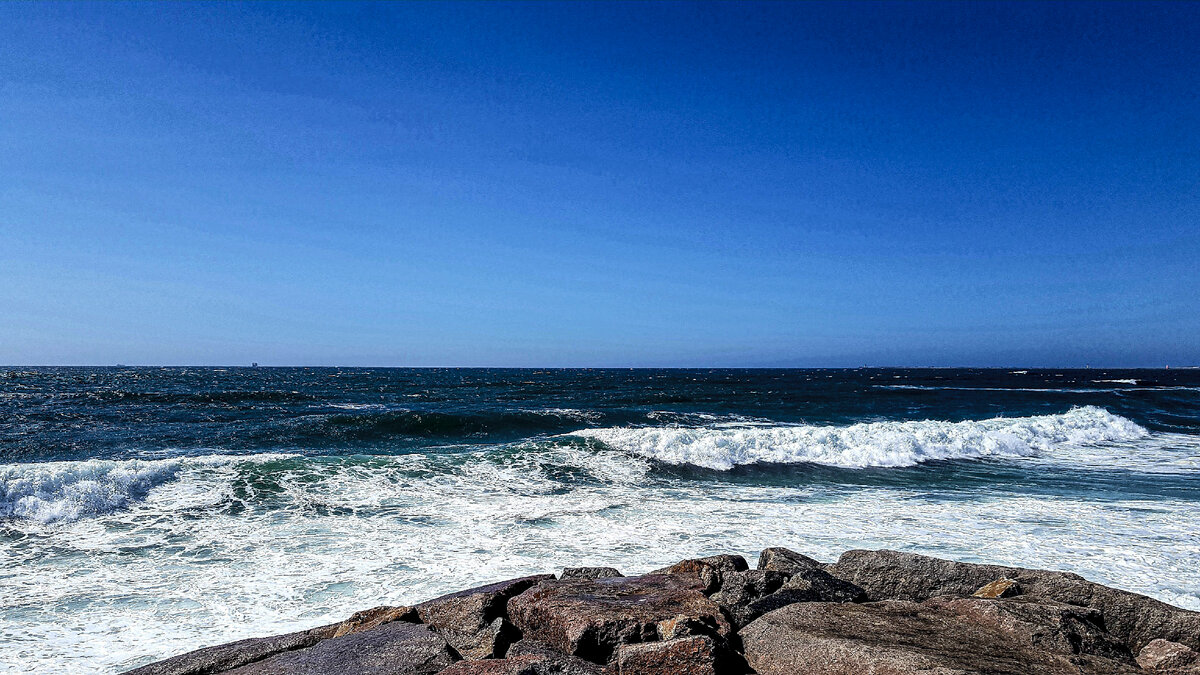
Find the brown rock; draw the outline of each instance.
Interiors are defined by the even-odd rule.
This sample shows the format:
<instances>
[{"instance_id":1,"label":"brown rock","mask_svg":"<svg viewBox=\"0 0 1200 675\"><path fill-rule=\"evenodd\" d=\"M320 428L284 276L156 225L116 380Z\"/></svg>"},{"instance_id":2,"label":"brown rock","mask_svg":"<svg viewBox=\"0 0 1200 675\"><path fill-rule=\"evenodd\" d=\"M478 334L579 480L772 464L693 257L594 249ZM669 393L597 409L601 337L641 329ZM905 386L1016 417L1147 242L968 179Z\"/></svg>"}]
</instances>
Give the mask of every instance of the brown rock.
<instances>
[{"instance_id":1,"label":"brown rock","mask_svg":"<svg viewBox=\"0 0 1200 675\"><path fill-rule=\"evenodd\" d=\"M510 655L502 659L487 659L471 661L461 661L440 672L439 675L602 675L602 671L599 667L575 658L555 653L543 654L534 654Z\"/></svg>"},{"instance_id":2,"label":"brown rock","mask_svg":"<svg viewBox=\"0 0 1200 675\"><path fill-rule=\"evenodd\" d=\"M849 675L853 674L896 675L915 673L1013 675L1134 675L1138 669L1126 661L1063 649L1057 638L1039 641L1039 634L1070 631L1052 618L1071 611L1064 604L1048 609L1021 609L1010 615L1005 609L951 606L934 601L924 604L905 601L887 601L864 604L797 603L766 614L741 631L747 662L760 675ZM968 600L958 599L958 603L1007 603L1011 601Z\"/></svg>"},{"instance_id":3,"label":"brown rock","mask_svg":"<svg viewBox=\"0 0 1200 675\"><path fill-rule=\"evenodd\" d=\"M570 567L564 569L559 577L564 579L571 578L610 578L623 576L617 569L610 567Z\"/></svg>"},{"instance_id":4,"label":"brown rock","mask_svg":"<svg viewBox=\"0 0 1200 675\"><path fill-rule=\"evenodd\" d=\"M508 600L542 581L554 579L553 575L538 575L505 581L450 594L418 604L415 609L421 621L434 627L464 659L477 659L503 656L509 644L519 637L506 618Z\"/></svg>"},{"instance_id":5,"label":"brown rock","mask_svg":"<svg viewBox=\"0 0 1200 675\"><path fill-rule=\"evenodd\" d=\"M523 639L510 647L509 652L506 658L511 658L528 656L537 658L536 675L542 675L547 672L556 675L603 675L606 671L599 666L576 657L563 654L538 641L530 639Z\"/></svg>"},{"instance_id":6,"label":"brown rock","mask_svg":"<svg viewBox=\"0 0 1200 675\"><path fill-rule=\"evenodd\" d=\"M1015 580L1006 578L994 581L987 584L975 591L972 595L973 597L989 599L1007 598L1018 595L1022 592L1020 586Z\"/></svg>"},{"instance_id":7,"label":"brown rock","mask_svg":"<svg viewBox=\"0 0 1200 675\"><path fill-rule=\"evenodd\" d=\"M716 675L716 659L713 641L705 636L694 636L658 642L621 645L618 650L617 662L619 675Z\"/></svg>"},{"instance_id":8,"label":"brown rock","mask_svg":"<svg viewBox=\"0 0 1200 675\"><path fill-rule=\"evenodd\" d=\"M748 570L748 565L742 556L728 555L720 555L703 558L685 560L665 568L650 573L653 574L667 574L687 579L707 594L715 592L721 587L724 576L731 574Z\"/></svg>"},{"instance_id":9,"label":"brown rock","mask_svg":"<svg viewBox=\"0 0 1200 675\"><path fill-rule=\"evenodd\" d=\"M718 606L687 582L674 576L653 574L637 577L574 579L543 582L509 601L509 617L525 637L540 641L561 652L599 664L609 663L619 645L659 640L665 635L682 638L681 631L705 634L722 641L731 629Z\"/></svg>"},{"instance_id":10,"label":"brown rock","mask_svg":"<svg viewBox=\"0 0 1200 675\"><path fill-rule=\"evenodd\" d=\"M331 637L339 637L356 632L372 629L389 622L400 620L414 622L418 621L418 615L414 608L405 606L381 606L354 613L351 617L339 624Z\"/></svg>"},{"instance_id":11,"label":"brown rock","mask_svg":"<svg viewBox=\"0 0 1200 675\"><path fill-rule=\"evenodd\" d=\"M1159 639L1155 639L1148 643L1139 653L1136 660L1139 666L1145 670L1158 674L1183 675L1200 675L1200 655L1194 650L1180 643Z\"/></svg>"},{"instance_id":12,"label":"brown rock","mask_svg":"<svg viewBox=\"0 0 1200 675\"><path fill-rule=\"evenodd\" d=\"M817 560L783 547L771 547L763 550L760 554L757 569L794 573L806 569L823 569L824 565Z\"/></svg>"},{"instance_id":13,"label":"brown rock","mask_svg":"<svg viewBox=\"0 0 1200 675\"><path fill-rule=\"evenodd\" d=\"M851 551L843 554L837 563L827 568L830 573L862 587L872 600L893 599L919 601L939 595L969 596L982 586L999 578L1014 579L1020 586L1024 595L1094 608L1101 612L1108 632L1120 639L1134 654L1156 637L1177 642L1194 649L1200 649L1200 613L1177 608L1145 596L1092 583L1072 573L954 562L915 554L885 551Z\"/></svg>"},{"instance_id":14,"label":"brown rock","mask_svg":"<svg viewBox=\"0 0 1200 675\"><path fill-rule=\"evenodd\" d=\"M284 652L227 672L233 675L326 675L330 673L341 675L432 675L451 665L456 659L446 641L426 626L396 621L375 628L321 641L309 648Z\"/></svg>"}]
</instances>

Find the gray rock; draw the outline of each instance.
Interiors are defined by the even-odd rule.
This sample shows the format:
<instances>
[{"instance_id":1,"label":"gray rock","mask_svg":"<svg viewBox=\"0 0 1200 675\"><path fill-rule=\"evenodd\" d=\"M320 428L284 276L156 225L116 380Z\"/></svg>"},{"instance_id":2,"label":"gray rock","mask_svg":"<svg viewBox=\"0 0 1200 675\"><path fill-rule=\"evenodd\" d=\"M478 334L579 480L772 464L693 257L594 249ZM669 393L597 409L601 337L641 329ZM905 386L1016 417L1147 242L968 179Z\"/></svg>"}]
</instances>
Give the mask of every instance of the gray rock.
<instances>
[{"instance_id":1,"label":"gray rock","mask_svg":"<svg viewBox=\"0 0 1200 675\"><path fill-rule=\"evenodd\" d=\"M864 589L872 600L892 599L918 601L940 595L970 596L983 585L1000 578L1012 579L1020 585L1024 595L1097 609L1102 613L1107 630L1135 654L1153 639L1160 638L1181 643L1193 649L1200 649L1200 613L1180 609L1145 596L1092 583L1072 573L955 562L915 554L885 551L851 551L843 554L837 563L826 568L834 576L850 581Z\"/></svg>"},{"instance_id":2,"label":"gray rock","mask_svg":"<svg viewBox=\"0 0 1200 675\"><path fill-rule=\"evenodd\" d=\"M232 675L327 675L334 672L340 675L433 675L453 664L456 658L446 641L426 626L397 621L385 624L373 629L321 641L309 648L289 651L228 671Z\"/></svg>"},{"instance_id":3,"label":"gray rock","mask_svg":"<svg viewBox=\"0 0 1200 675\"><path fill-rule=\"evenodd\" d=\"M731 614L734 618L735 626L744 626L766 613L799 602L861 602L866 600L866 593L855 585L835 577L819 569L812 568L799 571L793 575L776 591L748 603Z\"/></svg>"},{"instance_id":4,"label":"gray rock","mask_svg":"<svg viewBox=\"0 0 1200 675\"><path fill-rule=\"evenodd\" d=\"M1069 646L1079 627L1088 637L1081 637L1080 644L1089 646L1099 628L1091 624L1086 609L1072 615L1075 609L1058 603L1048 608L1022 608L1014 610L955 605L946 603L1007 603L1011 600L954 599L921 604L907 601L887 601L863 604L798 603L770 612L747 626L741 633L747 663L760 675L848 675L868 672L877 675L926 674L1049 675L1134 675L1139 670L1129 661L1074 650ZM1102 650L1116 643L1099 641Z\"/></svg>"},{"instance_id":5,"label":"gray rock","mask_svg":"<svg viewBox=\"0 0 1200 675\"><path fill-rule=\"evenodd\" d=\"M747 610L752 603L779 590L789 579L788 573L766 570L747 570L724 575L720 589L710 596L726 613L735 627L743 626L762 612L751 615Z\"/></svg>"},{"instance_id":6,"label":"gray rock","mask_svg":"<svg viewBox=\"0 0 1200 675\"><path fill-rule=\"evenodd\" d=\"M760 554L757 569L794 573L806 569L823 569L824 565L817 560L783 547L771 547L763 550Z\"/></svg>"},{"instance_id":7,"label":"gray rock","mask_svg":"<svg viewBox=\"0 0 1200 675\"><path fill-rule=\"evenodd\" d=\"M509 644L520 637L507 620L507 604L511 598L540 582L554 579L553 575L535 575L501 582L450 594L418 604L415 609L421 621L434 627L464 659L477 659L503 656Z\"/></svg>"},{"instance_id":8,"label":"gray rock","mask_svg":"<svg viewBox=\"0 0 1200 675\"><path fill-rule=\"evenodd\" d=\"M524 637L540 641L561 652L600 664L609 663L620 645L659 640L665 635L684 637L681 633L697 631L723 641L730 628L719 607L692 585L671 575L646 575L637 577L573 579L543 582L511 600L508 607L510 619L521 631Z\"/></svg>"},{"instance_id":9,"label":"gray rock","mask_svg":"<svg viewBox=\"0 0 1200 675\"><path fill-rule=\"evenodd\" d=\"M559 578L611 578L624 576L617 569L610 567L570 567L564 569Z\"/></svg>"},{"instance_id":10,"label":"gray rock","mask_svg":"<svg viewBox=\"0 0 1200 675\"><path fill-rule=\"evenodd\" d=\"M205 675L222 672L285 652L310 647L323 640L333 637L342 624L333 624L327 626L276 636L248 639L195 650L128 671L125 675Z\"/></svg>"},{"instance_id":11,"label":"gray rock","mask_svg":"<svg viewBox=\"0 0 1200 675\"><path fill-rule=\"evenodd\" d=\"M511 647L508 655L502 659L487 659L471 661L461 661L440 672L439 675L603 675L603 668L577 658L562 654L529 640L522 640Z\"/></svg>"}]
</instances>

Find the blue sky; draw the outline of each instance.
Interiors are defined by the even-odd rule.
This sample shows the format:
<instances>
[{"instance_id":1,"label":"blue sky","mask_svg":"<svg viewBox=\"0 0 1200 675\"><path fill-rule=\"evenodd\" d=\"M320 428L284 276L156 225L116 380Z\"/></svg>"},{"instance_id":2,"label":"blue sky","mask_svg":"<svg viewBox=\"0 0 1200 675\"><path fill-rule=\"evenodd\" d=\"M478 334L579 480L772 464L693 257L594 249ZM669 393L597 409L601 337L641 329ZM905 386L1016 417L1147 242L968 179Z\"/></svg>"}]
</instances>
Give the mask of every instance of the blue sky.
<instances>
[{"instance_id":1,"label":"blue sky","mask_svg":"<svg viewBox=\"0 0 1200 675\"><path fill-rule=\"evenodd\" d=\"M266 364L532 366L1182 365L1200 363L1200 10L1198 4L296 4L0 4L0 364Z\"/></svg>"}]
</instances>

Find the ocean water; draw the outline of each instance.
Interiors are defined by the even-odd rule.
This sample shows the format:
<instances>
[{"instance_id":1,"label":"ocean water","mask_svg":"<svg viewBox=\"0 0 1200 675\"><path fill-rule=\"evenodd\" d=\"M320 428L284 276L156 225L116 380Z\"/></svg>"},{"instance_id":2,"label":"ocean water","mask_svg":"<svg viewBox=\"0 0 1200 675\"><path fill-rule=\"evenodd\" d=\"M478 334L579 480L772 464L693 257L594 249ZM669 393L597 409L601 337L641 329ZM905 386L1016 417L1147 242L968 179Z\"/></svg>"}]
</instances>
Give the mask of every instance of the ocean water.
<instances>
[{"instance_id":1,"label":"ocean water","mask_svg":"<svg viewBox=\"0 0 1200 675\"><path fill-rule=\"evenodd\" d=\"M114 672L205 645L316 626L373 605L409 603L469 585L579 564L612 565L633 574L690 556L726 552L754 556L763 546L784 545L825 560L851 548L893 548L964 560L1057 568L1200 611L1200 370L491 370L155 368L0 368L0 670L15 672Z\"/></svg>"}]
</instances>

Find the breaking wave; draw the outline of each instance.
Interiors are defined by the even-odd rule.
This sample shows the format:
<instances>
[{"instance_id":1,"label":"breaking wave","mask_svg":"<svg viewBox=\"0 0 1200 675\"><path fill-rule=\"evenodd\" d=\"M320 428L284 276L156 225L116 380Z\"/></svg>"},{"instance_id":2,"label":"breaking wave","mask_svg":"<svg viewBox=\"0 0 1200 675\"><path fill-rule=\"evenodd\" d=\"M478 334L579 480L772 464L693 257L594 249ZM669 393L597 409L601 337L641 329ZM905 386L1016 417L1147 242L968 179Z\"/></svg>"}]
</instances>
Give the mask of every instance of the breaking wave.
<instances>
[{"instance_id":1,"label":"breaking wave","mask_svg":"<svg viewBox=\"0 0 1200 675\"><path fill-rule=\"evenodd\" d=\"M123 461L87 460L79 461L13 465L0 467L0 518L22 518L46 523L75 520L84 517L110 513L145 498L152 488L176 478L183 467L180 460Z\"/></svg>"},{"instance_id":2,"label":"breaking wave","mask_svg":"<svg viewBox=\"0 0 1200 675\"><path fill-rule=\"evenodd\" d=\"M724 428L601 428L576 431L572 435L594 439L611 448L670 464L686 464L723 471L741 465L761 463L787 464L810 463L849 468L910 466L933 460L1028 456L1063 446L1143 438L1149 433L1136 423L1095 406L1077 407L1063 414L956 422L929 420L924 421L860 423L848 426L788 426Z\"/></svg>"}]
</instances>

